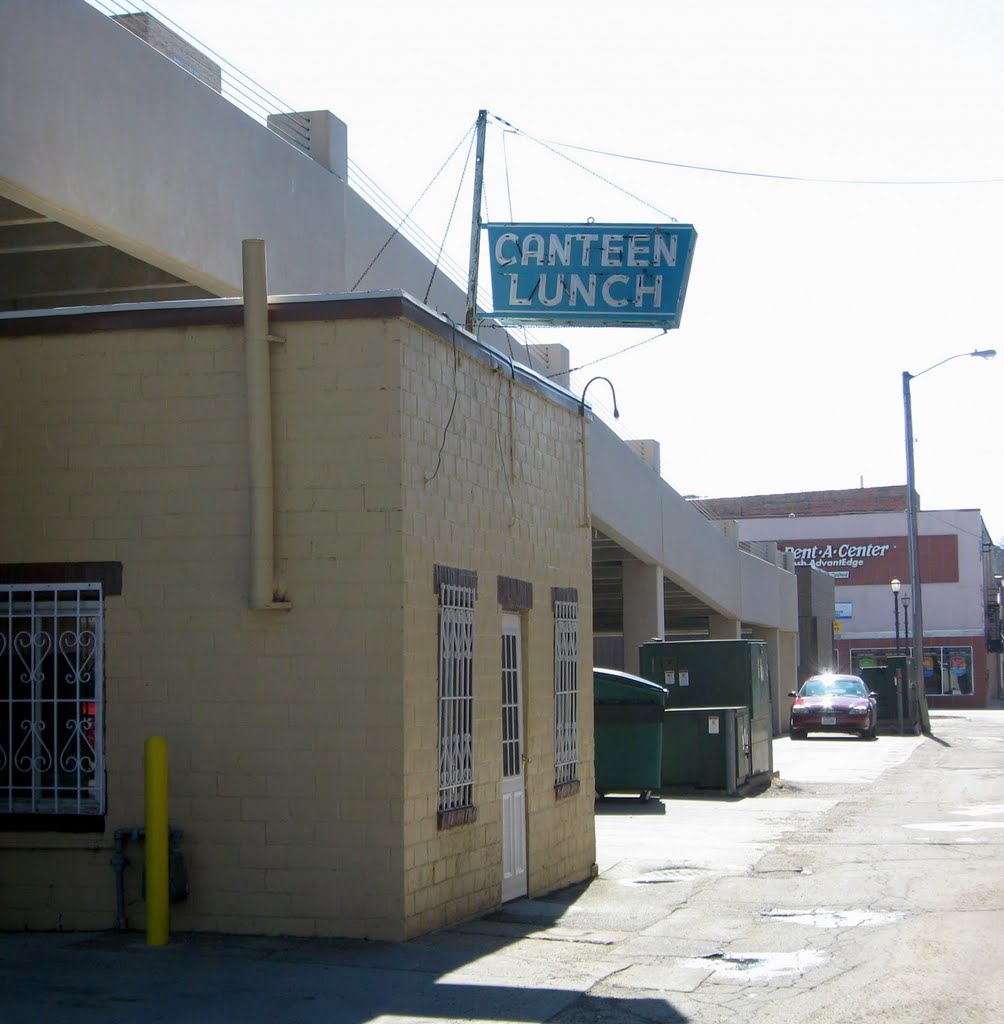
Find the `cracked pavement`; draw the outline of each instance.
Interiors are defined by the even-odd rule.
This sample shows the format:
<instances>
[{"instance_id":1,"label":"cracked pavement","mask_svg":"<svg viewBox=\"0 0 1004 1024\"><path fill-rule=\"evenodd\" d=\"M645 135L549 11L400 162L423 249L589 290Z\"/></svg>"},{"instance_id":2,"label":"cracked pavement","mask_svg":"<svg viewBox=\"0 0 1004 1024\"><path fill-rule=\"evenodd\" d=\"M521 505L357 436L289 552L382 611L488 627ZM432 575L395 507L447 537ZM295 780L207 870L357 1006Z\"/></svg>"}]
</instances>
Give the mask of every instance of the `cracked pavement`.
<instances>
[{"instance_id":1,"label":"cracked pavement","mask_svg":"<svg viewBox=\"0 0 1004 1024\"><path fill-rule=\"evenodd\" d=\"M616 797L597 804L598 879L539 899L515 900L494 914L402 944L195 935L175 936L165 949L147 949L138 933L0 935L0 1018L48 1021L279 1021L336 1024L417 1024L421 1022L552 1022L568 1024L705 1022L907 1024L998 1020L1004 999L1004 896L1004 710L934 713L933 738L885 736L872 745L841 737L775 742L776 784L759 795L734 800L707 794L648 801Z\"/></svg>"}]
</instances>

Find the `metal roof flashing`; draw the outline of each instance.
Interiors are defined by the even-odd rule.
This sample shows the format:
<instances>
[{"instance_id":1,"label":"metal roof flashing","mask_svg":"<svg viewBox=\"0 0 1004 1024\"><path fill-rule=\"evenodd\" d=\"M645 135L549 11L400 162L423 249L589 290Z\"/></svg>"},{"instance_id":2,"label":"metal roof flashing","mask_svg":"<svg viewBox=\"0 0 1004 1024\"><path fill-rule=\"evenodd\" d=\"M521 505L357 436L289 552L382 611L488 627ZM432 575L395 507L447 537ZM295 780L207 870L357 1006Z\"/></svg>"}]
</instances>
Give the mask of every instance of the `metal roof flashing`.
<instances>
[{"instance_id":1,"label":"metal roof flashing","mask_svg":"<svg viewBox=\"0 0 1004 1024\"><path fill-rule=\"evenodd\" d=\"M552 401L574 412L580 412L580 400L566 389L471 334L446 314L438 312L401 289L367 292L268 296L269 322L276 324L325 320L400 318L413 322L496 370L508 373L512 378ZM243 300L239 297L227 298L182 300L0 312L0 339L26 336L177 327L214 326L237 326L243 322Z\"/></svg>"}]
</instances>

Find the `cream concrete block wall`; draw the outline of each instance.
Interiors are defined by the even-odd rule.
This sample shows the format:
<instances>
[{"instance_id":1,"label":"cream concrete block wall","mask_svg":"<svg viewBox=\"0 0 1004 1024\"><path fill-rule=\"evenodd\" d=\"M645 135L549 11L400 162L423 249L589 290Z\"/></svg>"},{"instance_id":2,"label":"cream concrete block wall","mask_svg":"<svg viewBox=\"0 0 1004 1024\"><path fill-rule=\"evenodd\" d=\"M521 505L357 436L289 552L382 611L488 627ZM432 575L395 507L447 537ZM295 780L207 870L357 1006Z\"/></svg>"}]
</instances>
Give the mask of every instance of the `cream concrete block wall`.
<instances>
[{"instance_id":1,"label":"cream concrete block wall","mask_svg":"<svg viewBox=\"0 0 1004 1024\"><path fill-rule=\"evenodd\" d=\"M275 329L285 340L274 354L277 515L276 524L278 576L287 580L294 609L310 610L311 671L321 689L323 709L305 708L318 743L331 753L331 769L316 775L313 811L318 831L315 844L338 851L338 879L320 875L304 889L308 900L330 894L332 918L321 929L328 934L397 938L403 935L401 831L404 811L401 683L403 659L400 345L397 330L384 319L282 323ZM309 864L325 873L331 864Z\"/></svg>"},{"instance_id":2,"label":"cream concrete block wall","mask_svg":"<svg viewBox=\"0 0 1004 1024\"><path fill-rule=\"evenodd\" d=\"M586 877L593 862L590 541L578 520L583 500L578 416L515 383L510 417L508 379L461 352L455 376L450 342L399 318L337 319L272 325L285 342L273 346L277 569L293 605L288 612L247 608L248 494L242 333L238 327L141 328L8 337L0 344L0 563L121 561L124 592L106 598L105 652L107 815L102 834L0 832L0 928L111 928L115 919L114 874L109 864L113 829L143 824L143 741L155 732L168 739L171 824L183 829L192 896L171 910L175 929L402 938L498 904L500 876L500 624L495 588L499 573L533 582L535 607L523 615L528 777L529 885L535 893ZM437 607L431 576L436 562L477 570L477 823L437 831ZM558 801L553 792L553 626L550 586L578 586L580 635L580 794ZM141 846L128 846L127 914L131 927L142 927ZM455 393L458 407L443 437Z\"/></svg>"},{"instance_id":3,"label":"cream concrete block wall","mask_svg":"<svg viewBox=\"0 0 1004 1024\"><path fill-rule=\"evenodd\" d=\"M244 932L398 936L402 933L401 562L399 360L395 341L379 322L289 325L274 353L277 516L280 564L294 606L288 613L247 609L248 513L242 338L237 328L138 330L4 340L0 347L0 400L4 409L0 515L0 561L13 562L118 560L124 564L123 595L106 599L106 696L107 816L104 836L57 837L58 844L83 846L77 857L46 849L50 836L0 833L5 879L18 878L19 898L0 901L0 927L101 928L115 923L114 876L107 857L114 828L143 824L142 745L147 734L162 733L169 743L171 824L183 828L193 895L171 911L174 927ZM127 876L130 924L141 927L140 846L132 846ZM97 842L104 852L96 859L86 851Z\"/></svg>"},{"instance_id":4,"label":"cream concrete block wall","mask_svg":"<svg viewBox=\"0 0 1004 1024\"><path fill-rule=\"evenodd\" d=\"M405 900L409 934L417 934L495 907L501 900L501 632L503 611L497 600L497 577L510 576L533 583L533 608L522 613L525 745L529 759L527 786L528 886L532 895L586 878L594 863L591 652L591 541L581 522L583 480L579 417L461 351L455 356L440 340L404 324L407 336L403 348L404 439L405 662ZM478 572L478 594L475 612L475 822L441 830L437 828L438 774L438 600L433 588L433 563ZM554 788L554 622L550 593L553 586L579 588L579 765L580 793L557 800Z\"/></svg>"}]
</instances>

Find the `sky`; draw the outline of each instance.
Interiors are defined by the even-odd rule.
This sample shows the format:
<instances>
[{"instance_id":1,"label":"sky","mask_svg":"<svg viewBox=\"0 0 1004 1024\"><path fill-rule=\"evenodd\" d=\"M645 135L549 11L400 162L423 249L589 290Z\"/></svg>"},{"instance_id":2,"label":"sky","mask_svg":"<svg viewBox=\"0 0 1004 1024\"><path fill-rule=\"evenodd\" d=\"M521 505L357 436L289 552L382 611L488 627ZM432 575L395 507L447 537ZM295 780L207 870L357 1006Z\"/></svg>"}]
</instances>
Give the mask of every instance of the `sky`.
<instances>
[{"instance_id":1,"label":"sky","mask_svg":"<svg viewBox=\"0 0 1004 1024\"><path fill-rule=\"evenodd\" d=\"M593 375L609 376L617 393L619 435L659 441L663 477L682 494L710 497L904 484L905 474L903 371L917 374L948 357L978 349L1001 349L997 360L956 358L911 383L918 488L922 508L981 508L993 540L1004 539L1002 273L1004 262L1004 4L997 0L694 0L511 0L505 3L387 0L158 0L151 4L295 110L329 109L348 124L349 157L405 211L414 206L414 221L459 267L467 266L473 179L461 175L467 146L436 176L483 108L491 114L485 161L485 214L492 220L693 223L698 237L681 327L663 334L650 328L532 329L529 341L560 342L570 348L575 392ZM608 388L597 382L587 393L595 412L612 424Z\"/></svg>"}]
</instances>

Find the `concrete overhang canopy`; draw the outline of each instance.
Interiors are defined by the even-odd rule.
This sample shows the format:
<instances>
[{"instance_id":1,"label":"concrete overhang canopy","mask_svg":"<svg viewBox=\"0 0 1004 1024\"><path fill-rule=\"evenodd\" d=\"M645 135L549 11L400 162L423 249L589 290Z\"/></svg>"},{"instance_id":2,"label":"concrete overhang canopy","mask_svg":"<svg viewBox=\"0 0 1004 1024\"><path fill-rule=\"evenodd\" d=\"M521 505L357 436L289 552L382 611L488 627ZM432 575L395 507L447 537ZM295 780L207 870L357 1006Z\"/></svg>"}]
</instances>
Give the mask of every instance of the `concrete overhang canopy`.
<instances>
[{"instance_id":1,"label":"concrete overhang canopy","mask_svg":"<svg viewBox=\"0 0 1004 1024\"><path fill-rule=\"evenodd\" d=\"M594 630L597 634L622 632L623 627L623 568L625 564L640 561L626 549L598 530L594 528L592 542L593 586L593 618ZM707 631L709 617L716 614L716 610L665 575L663 585L666 633L681 632L692 633Z\"/></svg>"},{"instance_id":2,"label":"concrete overhang canopy","mask_svg":"<svg viewBox=\"0 0 1004 1024\"><path fill-rule=\"evenodd\" d=\"M210 297L209 293L163 270L29 207L0 195L0 310L7 311L130 302L152 302Z\"/></svg>"}]
</instances>

